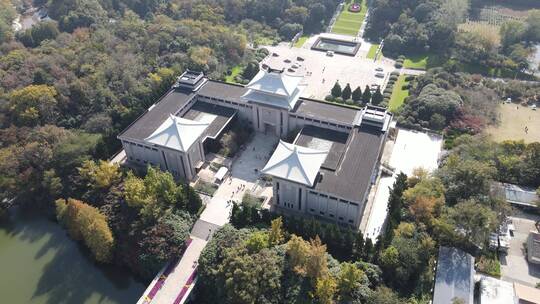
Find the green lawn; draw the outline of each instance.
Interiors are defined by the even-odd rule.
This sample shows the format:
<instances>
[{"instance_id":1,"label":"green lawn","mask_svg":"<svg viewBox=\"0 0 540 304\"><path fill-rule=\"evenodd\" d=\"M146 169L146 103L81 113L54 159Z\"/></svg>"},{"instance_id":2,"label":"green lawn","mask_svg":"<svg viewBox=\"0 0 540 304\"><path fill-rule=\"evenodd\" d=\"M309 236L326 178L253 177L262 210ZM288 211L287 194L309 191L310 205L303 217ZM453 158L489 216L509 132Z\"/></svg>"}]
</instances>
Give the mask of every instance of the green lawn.
<instances>
[{"instance_id":1,"label":"green lawn","mask_svg":"<svg viewBox=\"0 0 540 304\"><path fill-rule=\"evenodd\" d=\"M378 47L379 49L379 44L372 44L372 45L369 50L367 56L368 59L375 59L375 57Z\"/></svg>"},{"instance_id":2,"label":"green lawn","mask_svg":"<svg viewBox=\"0 0 540 304\"><path fill-rule=\"evenodd\" d=\"M226 76L225 81L229 83L236 83L235 79L235 75L236 76L242 72L242 68L240 65L236 65L238 66L233 67L231 71L231 74Z\"/></svg>"},{"instance_id":3,"label":"green lawn","mask_svg":"<svg viewBox=\"0 0 540 304\"><path fill-rule=\"evenodd\" d=\"M294 45L294 47L301 48L305 42L306 42L309 37L310 36L301 36Z\"/></svg>"},{"instance_id":4,"label":"green lawn","mask_svg":"<svg viewBox=\"0 0 540 304\"><path fill-rule=\"evenodd\" d=\"M403 64L403 68L418 69L423 70L441 65L442 61L440 57L434 54L419 54L421 55L407 56Z\"/></svg>"},{"instance_id":5,"label":"green lawn","mask_svg":"<svg viewBox=\"0 0 540 304\"><path fill-rule=\"evenodd\" d=\"M405 79L407 75L406 75L401 74L398 78L398 79L395 84L393 90L390 100L389 105L389 110L393 112L394 112L401 107L405 100L405 98L409 96L409 90L403 90L402 87L408 83Z\"/></svg>"},{"instance_id":6,"label":"green lawn","mask_svg":"<svg viewBox=\"0 0 540 304\"><path fill-rule=\"evenodd\" d=\"M347 10L351 4L351 3L345 5L341 13L332 28L332 33L354 36L356 36L359 30L367 12L367 6L366 1L362 1L362 8L360 12L354 13Z\"/></svg>"}]
</instances>

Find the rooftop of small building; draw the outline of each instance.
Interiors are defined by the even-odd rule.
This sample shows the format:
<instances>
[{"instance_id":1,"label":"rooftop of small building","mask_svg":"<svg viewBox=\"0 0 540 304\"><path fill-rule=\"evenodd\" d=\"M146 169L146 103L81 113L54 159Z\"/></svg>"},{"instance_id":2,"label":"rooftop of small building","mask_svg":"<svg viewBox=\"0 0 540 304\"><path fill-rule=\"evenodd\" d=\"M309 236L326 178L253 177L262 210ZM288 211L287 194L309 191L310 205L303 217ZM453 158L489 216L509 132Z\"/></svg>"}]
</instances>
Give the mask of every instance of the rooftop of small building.
<instances>
[{"instance_id":1,"label":"rooftop of small building","mask_svg":"<svg viewBox=\"0 0 540 304\"><path fill-rule=\"evenodd\" d=\"M356 202L360 202L368 191L371 184L372 175L383 147L385 135L381 130L371 126L362 125L354 128L347 134L342 132L311 126L304 127L297 138L295 143L299 145L309 147L317 142L331 145L330 152L325 162L319 170L319 178L317 179L313 189L338 196L344 199Z\"/></svg>"},{"instance_id":2,"label":"rooftop of small building","mask_svg":"<svg viewBox=\"0 0 540 304\"><path fill-rule=\"evenodd\" d=\"M433 304L452 304L454 298L462 299L464 304L472 304L474 291L474 257L467 253L459 249L455 248L441 246L439 250L433 300Z\"/></svg>"}]
</instances>

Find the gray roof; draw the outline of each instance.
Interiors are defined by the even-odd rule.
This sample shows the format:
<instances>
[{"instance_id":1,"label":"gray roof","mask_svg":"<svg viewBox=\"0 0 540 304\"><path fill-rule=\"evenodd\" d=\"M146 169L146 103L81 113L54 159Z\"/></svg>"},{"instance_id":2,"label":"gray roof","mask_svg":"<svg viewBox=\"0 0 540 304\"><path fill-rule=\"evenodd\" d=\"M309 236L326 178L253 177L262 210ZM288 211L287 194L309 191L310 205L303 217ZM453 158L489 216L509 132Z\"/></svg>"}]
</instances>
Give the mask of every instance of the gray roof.
<instances>
[{"instance_id":1,"label":"gray roof","mask_svg":"<svg viewBox=\"0 0 540 304\"><path fill-rule=\"evenodd\" d=\"M140 116L129 126L121 133L118 136L126 139L143 140L149 136L168 118L170 114L174 114L179 110L195 96L195 93L179 90L171 89L152 107Z\"/></svg>"},{"instance_id":2,"label":"gray roof","mask_svg":"<svg viewBox=\"0 0 540 304\"><path fill-rule=\"evenodd\" d=\"M202 113L208 113L216 116L214 120L210 124L203 133L202 138L209 137L214 139L218 136L220 132L236 113L235 109L230 108L201 101L197 101L183 116L183 118L194 120Z\"/></svg>"},{"instance_id":3,"label":"gray roof","mask_svg":"<svg viewBox=\"0 0 540 304\"><path fill-rule=\"evenodd\" d=\"M244 102L241 97L243 95L249 90L243 86L239 85L226 83L217 81L209 80L200 90L199 88L198 94L207 97L214 97L227 100L238 102Z\"/></svg>"},{"instance_id":4,"label":"gray roof","mask_svg":"<svg viewBox=\"0 0 540 304\"><path fill-rule=\"evenodd\" d=\"M453 298L458 298L463 300L465 304L472 304L474 291L474 257L467 253L459 249L440 246L439 253L433 300L433 304L452 304Z\"/></svg>"},{"instance_id":5,"label":"gray roof","mask_svg":"<svg viewBox=\"0 0 540 304\"><path fill-rule=\"evenodd\" d=\"M337 149L329 157L328 162L325 162L320 170L321 175L315 184L314 189L322 192L331 193L351 201L363 203L362 199L369 190L371 184L372 174L377 164L384 141L386 135L379 129L368 126L360 126L352 129L349 134L345 144L342 146L343 133L321 129L315 130L310 127L308 128L309 132L301 133L297 140L299 145L309 146L309 142L314 138L330 140L332 136ZM316 135L320 130L322 135Z\"/></svg>"},{"instance_id":6,"label":"gray roof","mask_svg":"<svg viewBox=\"0 0 540 304\"><path fill-rule=\"evenodd\" d=\"M297 104L296 109L293 113L304 116L316 119L323 119L328 121L333 122L339 123L347 125L352 125L355 119L358 110L338 105L331 104L321 101L313 100L311 99L301 98Z\"/></svg>"}]
</instances>

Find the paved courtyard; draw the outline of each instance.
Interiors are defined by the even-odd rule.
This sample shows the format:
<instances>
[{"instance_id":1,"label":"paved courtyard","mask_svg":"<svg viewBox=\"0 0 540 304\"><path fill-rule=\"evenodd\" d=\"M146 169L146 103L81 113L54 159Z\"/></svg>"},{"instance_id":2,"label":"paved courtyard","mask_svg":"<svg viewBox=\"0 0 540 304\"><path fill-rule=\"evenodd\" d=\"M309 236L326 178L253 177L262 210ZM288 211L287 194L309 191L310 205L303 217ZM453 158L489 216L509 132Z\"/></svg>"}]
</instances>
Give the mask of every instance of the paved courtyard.
<instances>
[{"instance_id":1,"label":"paved courtyard","mask_svg":"<svg viewBox=\"0 0 540 304\"><path fill-rule=\"evenodd\" d=\"M265 47L272 53L277 53L279 57L269 56L265 62L271 61L270 66L274 68L282 68L276 63L283 63L283 66L289 66L283 61L288 59L294 62L298 56L304 59L301 69L305 69L305 74L304 83L308 85L301 96L308 98L324 99L329 93L337 80L343 88L348 82L353 90L359 85L363 90L366 85L378 84L383 90L389 75L394 69L392 61L385 60L375 62L371 59L367 59L364 54L366 46L362 45L356 56L351 56L336 54L333 57L327 56L325 52L312 50L310 48L317 36L313 36L306 42L302 48L291 47L287 44L280 44L276 46L269 46ZM375 77L375 69L380 67L384 69L385 78L379 78Z\"/></svg>"},{"instance_id":2,"label":"paved courtyard","mask_svg":"<svg viewBox=\"0 0 540 304\"><path fill-rule=\"evenodd\" d=\"M516 282L533 287L540 281L540 265L531 264L527 262L525 247L524 243L526 243L529 231L535 230L535 222L540 220L539 216L519 212L514 215L516 216L511 217L515 230L513 235L510 239L510 247L507 255L500 254L502 279L511 282Z\"/></svg>"},{"instance_id":3,"label":"paved courtyard","mask_svg":"<svg viewBox=\"0 0 540 304\"><path fill-rule=\"evenodd\" d=\"M203 212L200 217L201 220L221 226L225 224L229 221L229 216L232 205L228 202L231 200L241 201L244 194L247 190L256 190L256 182L260 176L259 172L265 165L278 141L277 137L261 133L257 133L251 142L249 142L245 149L233 163L230 176L224 180Z\"/></svg>"},{"instance_id":4,"label":"paved courtyard","mask_svg":"<svg viewBox=\"0 0 540 304\"><path fill-rule=\"evenodd\" d=\"M384 176L379 179L378 182L369 198L364 216L367 222L363 231L366 236L374 240L380 235L384 223L387 216L387 206L390 195L390 190L399 172L403 172L408 175L412 173L414 168L422 167L430 171L435 170L438 166L438 158L442 148L442 137L420 132L400 129L396 138L395 142L389 141L385 150L391 148L391 153L388 157L386 150L381 161L386 162L389 158L389 165L396 170L394 176Z\"/></svg>"}]
</instances>

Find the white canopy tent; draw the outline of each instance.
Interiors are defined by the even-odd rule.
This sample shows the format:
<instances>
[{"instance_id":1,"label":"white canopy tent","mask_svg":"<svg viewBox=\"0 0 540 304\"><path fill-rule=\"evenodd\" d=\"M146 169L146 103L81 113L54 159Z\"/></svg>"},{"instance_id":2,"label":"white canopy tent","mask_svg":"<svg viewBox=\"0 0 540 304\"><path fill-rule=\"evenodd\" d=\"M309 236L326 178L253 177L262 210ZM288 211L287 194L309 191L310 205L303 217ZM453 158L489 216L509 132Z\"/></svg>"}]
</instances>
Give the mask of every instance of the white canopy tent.
<instances>
[{"instance_id":1,"label":"white canopy tent","mask_svg":"<svg viewBox=\"0 0 540 304\"><path fill-rule=\"evenodd\" d=\"M220 167L218 171L217 172L214 177L217 182L222 182L228 172L228 169L225 167Z\"/></svg>"}]
</instances>

